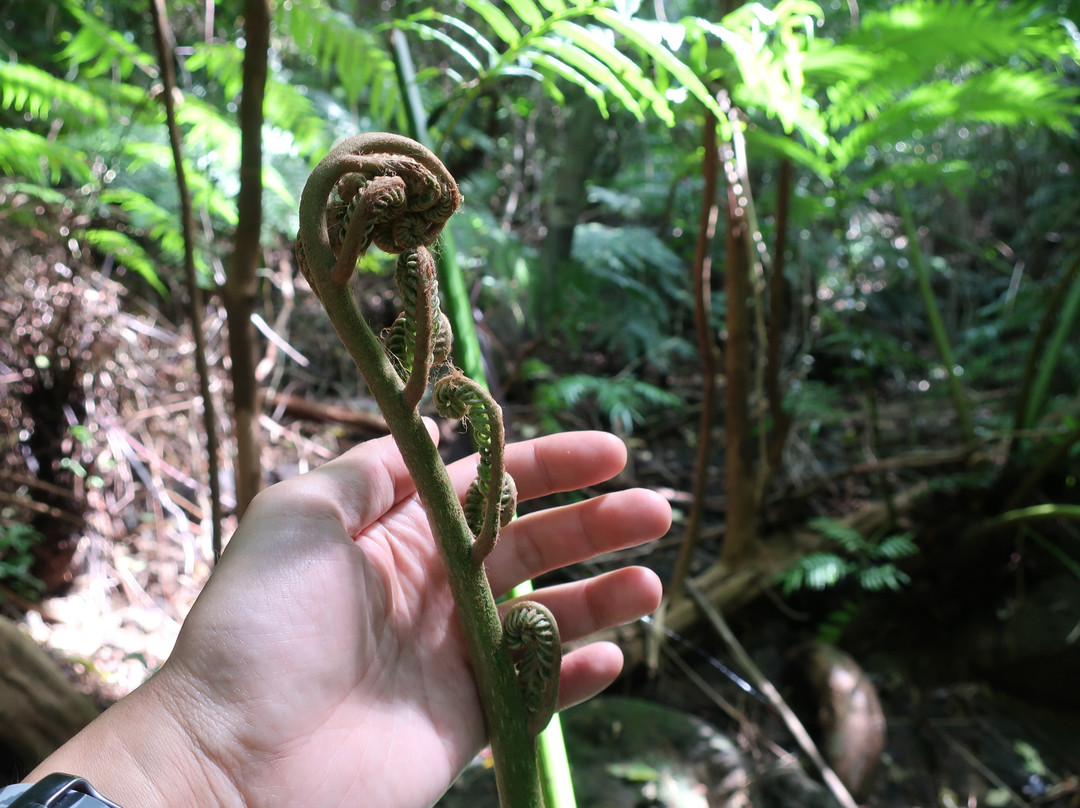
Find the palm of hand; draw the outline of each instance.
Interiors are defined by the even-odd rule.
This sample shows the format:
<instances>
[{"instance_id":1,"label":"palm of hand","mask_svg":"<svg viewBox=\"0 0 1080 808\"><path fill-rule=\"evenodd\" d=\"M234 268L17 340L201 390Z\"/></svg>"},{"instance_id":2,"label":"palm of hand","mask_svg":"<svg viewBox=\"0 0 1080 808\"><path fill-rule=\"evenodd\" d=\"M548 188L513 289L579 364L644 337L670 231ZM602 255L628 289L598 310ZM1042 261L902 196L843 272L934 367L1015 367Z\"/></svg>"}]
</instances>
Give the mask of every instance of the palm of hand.
<instances>
[{"instance_id":1,"label":"palm of hand","mask_svg":"<svg viewBox=\"0 0 1080 808\"><path fill-rule=\"evenodd\" d=\"M309 804L415 806L432 804L484 741L483 721L471 669L442 566L424 514L391 443L379 441L364 446L310 474L275 487L255 500L217 570L187 621L172 661L161 672L166 683L216 704L226 713L204 745L216 764L214 746L239 747L242 771L232 776L247 805L282 804L284 794L310 794ZM667 526L666 504L642 492L625 492L623 501L636 494L640 508L619 522L601 514L605 498L528 517L515 524L488 561L488 570L497 596L521 579L558 565L654 537ZM607 603L615 589L629 584L608 576L551 590L549 604L568 627L567 640L651 610L660 592L655 577L638 570L637 585L616 607L588 603L590 599ZM556 482L536 447L518 465L527 497L604 480L621 466L621 447L601 435L578 441L575 472ZM571 655L564 669L564 701L580 700L607 684L622 662L600 648L596 653ZM535 546L546 530L570 525L569 536L545 549ZM464 489L472 469L451 469ZM588 530L589 519L605 524L605 531ZM514 543L512 533L534 535ZM582 532L593 545L581 547ZM530 542L533 558L524 561ZM530 475L546 479L530 484Z\"/></svg>"}]
</instances>

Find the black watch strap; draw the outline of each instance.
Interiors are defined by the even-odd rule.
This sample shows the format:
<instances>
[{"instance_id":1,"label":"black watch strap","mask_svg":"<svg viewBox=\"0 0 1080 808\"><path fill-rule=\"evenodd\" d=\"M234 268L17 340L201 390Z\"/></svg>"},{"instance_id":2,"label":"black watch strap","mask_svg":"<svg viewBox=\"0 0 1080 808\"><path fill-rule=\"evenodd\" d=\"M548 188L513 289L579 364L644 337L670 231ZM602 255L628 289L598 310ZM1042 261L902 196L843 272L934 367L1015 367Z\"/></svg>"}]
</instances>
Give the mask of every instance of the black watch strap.
<instances>
[{"instance_id":1,"label":"black watch strap","mask_svg":"<svg viewBox=\"0 0 1080 808\"><path fill-rule=\"evenodd\" d=\"M67 774L55 773L47 776L22 793L10 804L9 808L102 808L121 808L117 804L102 796L84 779Z\"/></svg>"}]
</instances>

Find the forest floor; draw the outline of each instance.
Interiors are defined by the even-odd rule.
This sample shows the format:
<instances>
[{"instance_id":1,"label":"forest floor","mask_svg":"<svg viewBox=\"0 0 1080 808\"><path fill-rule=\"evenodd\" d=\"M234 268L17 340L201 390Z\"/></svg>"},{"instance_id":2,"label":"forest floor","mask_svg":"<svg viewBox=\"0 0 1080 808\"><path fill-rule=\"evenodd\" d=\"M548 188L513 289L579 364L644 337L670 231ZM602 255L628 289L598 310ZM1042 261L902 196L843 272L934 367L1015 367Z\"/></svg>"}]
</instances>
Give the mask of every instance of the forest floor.
<instances>
[{"instance_id":1,"label":"forest floor","mask_svg":"<svg viewBox=\"0 0 1080 808\"><path fill-rule=\"evenodd\" d=\"M873 742L841 722L839 731L816 725L831 710L822 692L800 705L790 681L795 651L810 641L832 639L845 653L838 664L870 685L880 701L886 724L884 754L862 803L883 808L923 806L1080 806L1080 724L1076 630L1057 646L1021 653L1008 620L1027 626L1080 620L1077 580L1044 572L1026 578L1005 569L1016 550L994 549L980 564L948 553L958 510L978 503L944 486L905 519L922 551L906 569L913 583L900 592L870 593L850 584L785 598L773 587L729 617L732 628L763 673L815 729L820 746L849 768L867 765ZM132 690L165 660L188 610L209 575L211 554L199 403L192 381L190 332L165 314L143 306L130 312L122 286L102 276L72 281L66 306L86 328L73 337L83 345L78 390L96 429L62 448L86 473L72 477L68 509L82 508L70 576L39 604L8 591L2 607L63 663L77 685L104 706ZM655 670L638 664L613 687L611 693L674 709L709 727L738 761L724 766L743 775L724 781L710 760L661 761L639 747L627 747L625 759L597 761L591 775L622 783L624 795L603 805L830 805L813 771L794 785L774 775L798 769L799 752L776 712L750 684L733 651L702 622L669 643ZM304 472L378 432L378 421L342 352L323 347L334 343L310 294L296 294L287 259L268 275L274 298L263 314L280 340L263 340L260 377L268 396L260 421L263 466L268 483ZM788 461L791 472L763 522L772 533L814 514L842 515L920 480L957 476L953 465L882 469L875 474L835 473L865 462L857 403L850 419L813 431L796 428ZM627 439L632 458L624 474L604 488L642 486L664 492L676 510L672 533L647 548L619 553L563 574L578 576L629 563L645 564L668 575L681 538L693 471L694 417L645 424ZM931 446L936 406L897 401L891 446ZM219 417L229 388L222 366L224 321L213 307L207 322ZM709 495L701 565L715 555L724 512L719 469ZM508 401L509 422L520 437L539 431L529 405ZM612 701L616 712L602 720L609 731L632 736L627 702ZM672 745L683 756L723 757L716 746ZM368 308L380 314L388 295L374 287L365 291ZM675 772L690 784L681 798L663 790ZM35 417L4 391L0 411ZM223 453L232 456L231 425L222 416ZM600 426L599 416L584 411L573 416L581 426ZM447 434L446 452L462 453L462 443ZM350 408L353 418L325 405L329 401ZM647 728L655 735L656 717L646 713ZM33 483L15 493L36 493Z\"/></svg>"}]
</instances>

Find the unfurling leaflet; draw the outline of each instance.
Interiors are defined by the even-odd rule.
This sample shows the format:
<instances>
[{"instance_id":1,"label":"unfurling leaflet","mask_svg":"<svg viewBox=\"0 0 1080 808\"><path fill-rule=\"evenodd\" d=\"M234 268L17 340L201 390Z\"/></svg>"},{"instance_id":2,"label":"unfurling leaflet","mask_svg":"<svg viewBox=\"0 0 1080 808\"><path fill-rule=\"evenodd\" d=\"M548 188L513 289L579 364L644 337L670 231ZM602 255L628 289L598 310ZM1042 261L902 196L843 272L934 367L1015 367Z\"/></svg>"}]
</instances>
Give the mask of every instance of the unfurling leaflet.
<instances>
[{"instance_id":1,"label":"unfurling leaflet","mask_svg":"<svg viewBox=\"0 0 1080 808\"><path fill-rule=\"evenodd\" d=\"M408 408L414 408L423 396L432 366L444 362L449 356L452 337L448 320L441 312L438 292L437 271L433 257L423 246L405 250L398 258L395 279L404 309L392 326L386 340L387 351L396 359L399 373L406 382L403 397Z\"/></svg>"},{"instance_id":2,"label":"unfurling leaflet","mask_svg":"<svg viewBox=\"0 0 1080 808\"><path fill-rule=\"evenodd\" d=\"M510 650L522 652L516 664L519 682L528 715L528 727L531 734L537 735L547 726L557 706L558 687L561 664L561 644L556 621L548 609L535 601L522 601L512 607L505 617L503 625L504 636Z\"/></svg>"},{"instance_id":3,"label":"unfurling leaflet","mask_svg":"<svg viewBox=\"0 0 1080 808\"><path fill-rule=\"evenodd\" d=\"M500 528L512 518L516 505L516 488L505 470L504 455L504 434L501 410L486 390L480 385L456 369L437 381L433 390L433 400L437 410L442 417L463 419L471 426L474 442L480 457L477 476L466 495L465 513L474 535L473 559L480 564L494 547Z\"/></svg>"}]
</instances>

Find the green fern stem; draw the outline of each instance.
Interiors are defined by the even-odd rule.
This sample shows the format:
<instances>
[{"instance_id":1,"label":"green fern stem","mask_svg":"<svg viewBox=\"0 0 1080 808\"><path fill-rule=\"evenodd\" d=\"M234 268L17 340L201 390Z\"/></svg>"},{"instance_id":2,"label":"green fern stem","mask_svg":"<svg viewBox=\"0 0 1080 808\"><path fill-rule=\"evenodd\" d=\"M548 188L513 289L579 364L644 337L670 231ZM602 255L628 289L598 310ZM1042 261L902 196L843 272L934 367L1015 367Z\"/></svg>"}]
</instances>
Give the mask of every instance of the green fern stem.
<instances>
[{"instance_id":1,"label":"green fern stem","mask_svg":"<svg viewBox=\"0 0 1080 808\"><path fill-rule=\"evenodd\" d=\"M504 634L510 650L522 652L517 664L519 681L529 716L529 731L537 736L549 723L556 709L561 658L561 644L557 624L551 612L545 606L533 601L522 601L513 606L504 618Z\"/></svg>"},{"instance_id":2,"label":"green fern stem","mask_svg":"<svg viewBox=\"0 0 1080 808\"><path fill-rule=\"evenodd\" d=\"M477 476L466 495L465 515L475 536L473 551L474 562L480 565L495 546L500 528L512 518L516 507L516 489L505 470L504 453L504 433L501 409L483 386L456 370L436 382L433 391L433 400L438 413L444 417L466 420L472 429L473 439L480 458Z\"/></svg>"},{"instance_id":3,"label":"green fern stem","mask_svg":"<svg viewBox=\"0 0 1080 808\"><path fill-rule=\"evenodd\" d=\"M360 213L369 220L358 225L345 210L355 191L372 184L365 178L415 165L435 178L446 194L425 208L415 201L406 201L403 214L420 220L400 229L412 234L421 230L430 243L438 236L438 227L431 226L438 217L448 218L462 200L453 179L433 154L414 142L396 135L368 134L346 140L327 155L313 171L301 196L297 254L301 270L322 302L342 342L360 370L397 443L426 512L442 558L472 663L490 740L502 805L518 808L542 808L543 801L528 713L518 683L517 674L483 566L473 560L473 537L452 482L416 408L405 406L404 384L389 354L363 317L346 286L362 246L373 242L386 250L396 228L369 204ZM331 227L336 237L343 221L346 232L334 249L331 242ZM425 245L408 243L402 249Z\"/></svg>"}]
</instances>

